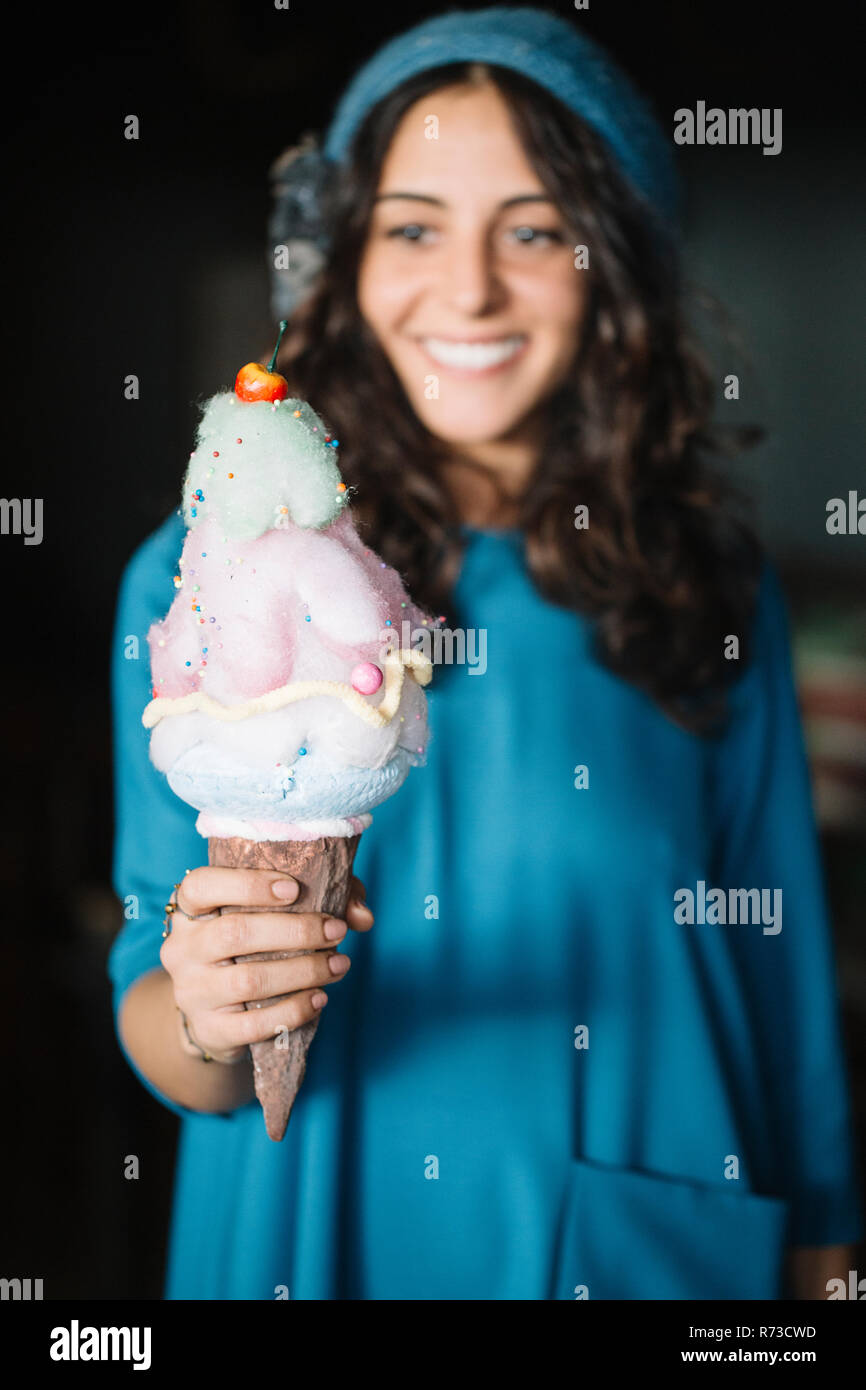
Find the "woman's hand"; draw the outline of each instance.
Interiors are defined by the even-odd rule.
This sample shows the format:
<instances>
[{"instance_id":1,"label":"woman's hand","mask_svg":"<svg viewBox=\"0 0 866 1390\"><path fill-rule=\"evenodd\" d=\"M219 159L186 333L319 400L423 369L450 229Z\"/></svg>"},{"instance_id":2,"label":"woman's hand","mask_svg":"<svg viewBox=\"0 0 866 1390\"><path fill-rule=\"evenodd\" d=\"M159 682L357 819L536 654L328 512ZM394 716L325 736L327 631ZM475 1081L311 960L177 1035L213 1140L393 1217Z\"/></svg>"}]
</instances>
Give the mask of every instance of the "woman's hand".
<instances>
[{"instance_id":1,"label":"woman's hand","mask_svg":"<svg viewBox=\"0 0 866 1390\"><path fill-rule=\"evenodd\" d=\"M185 1016L191 1037L216 1060L230 1065L242 1059L249 1044L274 1037L281 1029L293 1030L314 1017L328 1000L322 987L334 983L349 971L351 961L337 949L348 928L364 932L372 926L374 916L364 904L365 890L360 880L353 876L345 921L317 912L244 911L295 902L300 888L292 876L265 869L202 867L187 873L177 893L178 910L171 916L172 930L161 947L160 960L172 982L176 1004ZM286 959L235 964L232 958L259 952L302 949L316 953ZM247 1010L244 1003L288 994L292 997L270 1006ZM234 910L197 921L189 919L228 905Z\"/></svg>"}]
</instances>

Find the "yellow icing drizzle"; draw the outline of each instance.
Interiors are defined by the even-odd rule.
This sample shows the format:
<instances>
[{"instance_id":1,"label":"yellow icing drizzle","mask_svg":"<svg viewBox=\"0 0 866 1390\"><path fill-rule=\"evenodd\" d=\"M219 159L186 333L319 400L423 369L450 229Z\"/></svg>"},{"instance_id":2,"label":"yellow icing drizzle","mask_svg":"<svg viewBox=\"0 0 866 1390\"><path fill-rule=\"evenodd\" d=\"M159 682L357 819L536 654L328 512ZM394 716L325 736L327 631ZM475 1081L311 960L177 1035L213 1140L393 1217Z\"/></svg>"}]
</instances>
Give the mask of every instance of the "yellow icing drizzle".
<instances>
[{"instance_id":1,"label":"yellow icing drizzle","mask_svg":"<svg viewBox=\"0 0 866 1390\"><path fill-rule=\"evenodd\" d=\"M385 693L378 706L369 705L365 698L348 683L320 680L293 682L237 705L224 705L203 691L196 691L182 697L156 697L147 705L142 716L144 728L152 728L164 717L200 711L212 718L228 722L237 721L258 714L274 712L296 701L318 695L327 695L341 700L349 710L374 727L385 727L393 718L399 706L406 668L420 686L426 686L432 677L432 663L428 657L413 648L390 652L383 663Z\"/></svg>"}]
</instances>

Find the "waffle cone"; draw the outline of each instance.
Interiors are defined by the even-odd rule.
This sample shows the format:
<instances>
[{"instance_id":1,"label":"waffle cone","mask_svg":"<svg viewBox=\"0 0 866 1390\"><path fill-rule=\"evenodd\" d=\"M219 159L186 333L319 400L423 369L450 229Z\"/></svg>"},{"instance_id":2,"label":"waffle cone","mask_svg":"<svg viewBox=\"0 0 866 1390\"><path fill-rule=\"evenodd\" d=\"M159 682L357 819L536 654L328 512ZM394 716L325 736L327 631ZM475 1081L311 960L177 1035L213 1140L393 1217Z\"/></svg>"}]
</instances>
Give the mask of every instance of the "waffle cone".
<instances>
[{"instance_id":1,"label":"waffle cone","mask_svg":"<svg viewBox=\"0 0 866 1390\"><path fill-rule=\"evenodd\" d=\"M340 918L345 918L352 875L352 868L360 834L347 837L329 836L310 841L276 841L256 842L237 837L208 839L209 865L222 867L265 868L286 872L297 878L301 891L295 903L256 910L288 912L322 912ZM272 1140L282 1141L296 1096L304 1078L308 1053L319 1023L320 1014L297 1028L250 1046L256 1093L263 1110L267 1133ZM302 949L254 953L236 958L234 962L282 959L311 952ZM285 995L245 1004L247 1009L264 1007L290 996Z\"/></svg>"}]
</instances>

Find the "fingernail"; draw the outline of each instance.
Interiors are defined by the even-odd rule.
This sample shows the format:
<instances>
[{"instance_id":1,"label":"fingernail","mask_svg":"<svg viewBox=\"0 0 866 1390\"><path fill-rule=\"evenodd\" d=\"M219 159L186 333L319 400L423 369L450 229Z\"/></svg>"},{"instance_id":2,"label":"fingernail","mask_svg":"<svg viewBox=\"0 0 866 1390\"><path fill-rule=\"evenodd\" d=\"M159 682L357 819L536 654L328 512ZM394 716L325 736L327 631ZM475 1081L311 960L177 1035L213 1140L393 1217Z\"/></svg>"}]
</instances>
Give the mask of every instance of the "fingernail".
<instances>
[{"instance_id":1,"label":"fingernail","mask_svg":"<svg viewBox=\"0 0 866 1390\"><path fill-rule=\"evenodd\" d=\"M371 920L374 920L374 916L372 912L366 904L358 900L355 900L354 905L355 911L359 912Z\"/></svg>"},{"instance_id":2,"label":"fingernail","mask_svg":"<svg viewBox=\"0 0 866 1390\"><path fill-rule=\"evenodd\" d=\"M327 940L339 940L347 933L347 926L345 922L339 919L327 919L324 924L324 934Z\"/></svg>"},{"instance_id":3,"label":"fingernail","mask_svg":"<svg viewBox=\"0 0 866 1390\"><path fill-rule=\"evenodd\" d=\"M328 959L329 967L332 973L336 975L343 975L350 967L350 961L349 957L335 953Z\"/></svg>"},{"instance_id":4,"label":"fingernail","mask_svg":"<svg viewBox=\"0 0 866 1390\"><path fill-rule=\"evenodd\" d=\"M311 1002L312 1006L318 1009L324 1007L328 1001L328 995L321 991L319 991L311 997Z\"/></svg>"},{"instance_id":5,"label":"fingernail","mask_svg":"<svg viewBox=\"0 0 866 1390\"><path fill-rule=\"evenodd\" d=\"M298 886L296 881L291 878L276 879L272 884L272 891L275 897L281 900L293 900L297 897L298 891Z\"/></svg>"}]
</instances>

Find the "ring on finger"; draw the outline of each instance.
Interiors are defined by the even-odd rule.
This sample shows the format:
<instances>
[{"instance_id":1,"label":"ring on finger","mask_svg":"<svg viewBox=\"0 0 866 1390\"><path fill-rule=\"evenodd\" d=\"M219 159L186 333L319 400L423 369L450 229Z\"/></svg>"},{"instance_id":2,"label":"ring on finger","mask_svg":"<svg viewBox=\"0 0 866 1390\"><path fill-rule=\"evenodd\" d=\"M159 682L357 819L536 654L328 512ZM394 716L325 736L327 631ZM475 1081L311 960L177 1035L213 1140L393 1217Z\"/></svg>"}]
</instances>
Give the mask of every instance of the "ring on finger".
<instances>
[{"instance_id":1,"label":"ring on finger","mask_svg":"<svg viewBox=\"0 0 866 1390\"><path fill-rule=\"evenodd\" d=\"M210 911L198 914L189 914L179 903L179 890L183 880L174 884L169 900L165 905L162 938L166 938L171 934L172 926L172 918L178 911L189 920L199 920L219 916L219 912Z\"/></svg>"}]
</instances>

